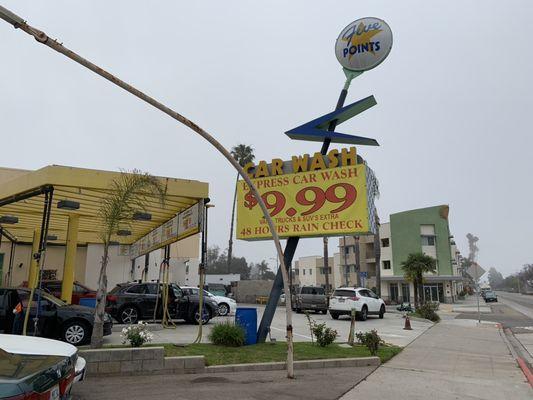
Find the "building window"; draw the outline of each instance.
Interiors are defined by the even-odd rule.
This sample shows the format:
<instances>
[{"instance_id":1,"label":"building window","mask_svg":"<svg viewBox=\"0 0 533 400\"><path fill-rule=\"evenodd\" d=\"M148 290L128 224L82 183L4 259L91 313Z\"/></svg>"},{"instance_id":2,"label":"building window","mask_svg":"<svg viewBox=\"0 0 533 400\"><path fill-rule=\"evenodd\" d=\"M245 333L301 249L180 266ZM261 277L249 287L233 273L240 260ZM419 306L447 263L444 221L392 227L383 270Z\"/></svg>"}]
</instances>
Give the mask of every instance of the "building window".
<instances>
[{"instance_id":1,"label":"building window","mask_svg":"<svg viewBox=\"0 0 533 400\"><path fill-rule=\"evenodd\" d=\"M309 275L312 275L312 269L309 269Z\"/></svg>"},{"instance_id":2,"label":"building window","mask_svg":"<svg viewBox=\"0 0 533 400\"><path fill-rule=\"evenodd\" d=\"M306 275L305 271L307 270L303 269L302 268L303 274L304 275Z\"/></svg>"},{"instance_id":3,"label":"building window","mask_svg":"<svg viewBox=\"0 0 533 400\"><path fill-rule=\"evenodd\" d=\"M381 243L382 247L388 247L390 246L390 242L389 238L383 238L382 240L381 238Z\"/></svg>"},{"instance_id":4,"label":"building window","mask_svg":"<svg viewBox=\"0 0 533 400\"><path fill-rule=\"evenodd\" d=\"M345 252L345 254L348 255L349 253L349 246L345 246L345 250L344 248Z\"/></svg>"},{"instance_id":5,"label":"building window","mask_svg":"<svg viewBox=\"0 0 533 400\"><path fill-rule=\"evenodd\" d=\"M299 274L299 269L295 269L294 272L297 277Z\"/></svg>"},{"instance_id":6,"label":"building window","mask_svg":"<svg viewBox=\"0 0 533 400\"><path fill-rule=\"evenodd\" d=\"M435 236L433 235L422 235L421 238L422 246L435 246Z\"/></svg>"},{"instance_id":7,"label":"building window","mask_svg":"<svg viewBox=\"0 0 533 400\"><path fill-rule=\"evenodd\" d=\"M391 268L391 261L389 260L384 260L383 263L383 269L386 270L390 270Z\"/></svg>"}]
</instances>

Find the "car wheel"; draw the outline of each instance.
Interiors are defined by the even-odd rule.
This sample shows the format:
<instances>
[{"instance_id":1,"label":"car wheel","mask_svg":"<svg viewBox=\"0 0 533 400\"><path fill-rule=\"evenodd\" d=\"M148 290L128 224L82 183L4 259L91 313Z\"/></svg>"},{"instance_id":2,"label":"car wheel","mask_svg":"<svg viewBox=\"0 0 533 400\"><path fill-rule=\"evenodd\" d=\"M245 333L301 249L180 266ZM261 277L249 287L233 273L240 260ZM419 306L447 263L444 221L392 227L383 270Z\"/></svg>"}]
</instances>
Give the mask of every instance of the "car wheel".
<instances>
[{"instance_id":1,"label":"car wheel","mask_svg":"<svg viewBox=\"0 0 533 400\"><path fill-rule=\"evenodd\" d=\"M386 308L382 305L380 309L379 316L380 319L383 319L384 317L385 309Z\"/></svg>"},{"instance_id":2,"label":"car wheel","mask_svg":"<svg viewBox=\"0 0 533 400\"><path fill-rule=\"evenodd\" d=\"M229 314L230 310L229 306L225 303L221 303L218 307L218 312L220 316L225 316Z\"/></svg>"},{"instance_id":3,"label":"car wheel","mask_svg":"<svg viewBox=\"0 0 533 400\"><path fill-rule=\"evenodd\" d=\"M322 310L322 312L324 315L327 314L327 310Z\"/></svg>"},{"instance_id":4,"label":"car wheel","mask_svg":"<svg viewBox=\"0 0 533 400\"><path fill-rule=\"evenodd\" d=\"M83 344L89 340L89 333L90 329L86 323L79 321L72 321L67 323L63 326L62 333L62 340L72 345L78 346Z\"/></svg>"},{"instance_id":5,"label":"car wheel","mask_svg":"<svg viewBox=\"0 0 533 400\"><path fill-rule=\"evenodd\" d=\"M361 318L362 321L366 321L368 316L368 310L366 305L364 306L363 306L360 314Z\"/></svg>"},{"instance_id":6,"label":"car wheel","mask_svg":"<svg viewBox=\"0 0 533 400\"><path fill-rule=\"evenodd\" d=\"M335 312L330 311L330 314L333 319L337 320L339 318L339 314Z\"/></svg>"},{"instance_id":7,"label":"car wheel","mask_svg":"<svg viewBox=\"0 0 533 400\"><path fill-rule=\"evenodd\" d=\"M138 309L134 306L125 306L119 311L118 315L118 319L119 323L124 324L135 324L138 322L139 318L139 313Z\"/></svg>"},{"instance_id":8,"label":"car wheel","mask_svg":"<svg viewBox=\"0 0 533 400\"><path fill-rule=\"evenodd\" d=\"M303 311L299 308L296 308L296 313L301 314L302 312Z\"/></svg>"}]
</instances>

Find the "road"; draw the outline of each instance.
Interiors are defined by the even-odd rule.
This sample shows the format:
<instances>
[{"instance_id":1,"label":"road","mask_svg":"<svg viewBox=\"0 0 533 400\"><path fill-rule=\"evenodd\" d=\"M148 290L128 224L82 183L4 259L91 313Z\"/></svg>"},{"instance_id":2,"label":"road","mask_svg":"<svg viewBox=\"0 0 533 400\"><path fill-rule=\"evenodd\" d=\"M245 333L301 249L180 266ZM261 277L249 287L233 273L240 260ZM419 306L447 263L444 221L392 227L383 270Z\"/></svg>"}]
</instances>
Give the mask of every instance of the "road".
<instances>
[{"instance_id":1,"label":"road","mask_svg":"<svg viewBox=\"0 0 533 400\"><path fill-rule=\"evenodd\" d=\"M338 368L299 370L295 371L296 379L292 380L287 379L284 371L274 371L193 375L156 375L129 377L90 378L73 387L73 400L111 399L148 400L200 399L221 400L231 399L278 400L300 399L317 400L337 399L352 388L371 373L376 367L364 367L362 368Z\"/></svg>"},{"instance_id":2,"label":"road","mask_svg":"<svg viewBox=\"0 0 533 400\"><path fill-rule=\"evenodd\" d=\"M520 295L514 293L498 292L499 303L487 303L491 306L492 313L482 313L481 319L487 321L500 322L504 328L508 328L514 333L533 333L533 296ZM477 319L477 313L469 313L462 313L457 316L458 319Z\"/></svg>"}]
</instances>

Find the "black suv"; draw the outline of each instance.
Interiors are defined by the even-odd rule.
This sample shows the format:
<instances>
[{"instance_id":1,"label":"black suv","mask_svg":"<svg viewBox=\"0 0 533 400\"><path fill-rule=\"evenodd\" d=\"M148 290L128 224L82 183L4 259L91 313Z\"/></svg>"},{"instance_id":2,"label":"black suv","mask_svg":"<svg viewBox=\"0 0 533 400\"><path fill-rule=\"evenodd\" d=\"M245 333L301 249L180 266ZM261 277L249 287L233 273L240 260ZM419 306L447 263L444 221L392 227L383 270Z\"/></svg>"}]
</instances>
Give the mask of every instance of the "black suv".
<instances>
[{"instance_id":1,"label":"black suv","mask_svg":"<svg viewBox=\"0 0 533 400\"><path fill-rule=\"evenodd\" d=\"M37 335L43 337L62 340L73 345L81 345L87 343L90 339L94 322L94 309L77 305L69 305L47 293L36 288L31 306L27 329L27 335L34 335L34 317L39 306L39 316L37 328ZM0 333L21 333L13 331L15 324L13 310L19 302L22 302L24 313L28 308L28 300L30 296L30 288L0 288ZM104 336L112 334L112 319L107 313L104 317ZM39 302L39 293L41 294Z\"/></svg>"},{"instance_id":2,"label":"black suv","mask_svg":"<svg viewBox=\"0 0 533 400\"><path fill-rule=\"evenodd\" d=\"M106 305L106 311L120 323L127 324L134 324L141 320L149 320L154 318L154 312L157 305L156 319L162 319L163 310L162 303L162 284L154 282L143 283L133 282L119 284L108 293ZM187 295L183 293L180 287L175 284L169 284L168 311L172 319L183 319L190 323L198 324L200 320L199 305L199 295ZM208 297L203 297L202 325L208 323L210 319L217 315L218 306L217 303Z\"/></svg>"}]
</instances>

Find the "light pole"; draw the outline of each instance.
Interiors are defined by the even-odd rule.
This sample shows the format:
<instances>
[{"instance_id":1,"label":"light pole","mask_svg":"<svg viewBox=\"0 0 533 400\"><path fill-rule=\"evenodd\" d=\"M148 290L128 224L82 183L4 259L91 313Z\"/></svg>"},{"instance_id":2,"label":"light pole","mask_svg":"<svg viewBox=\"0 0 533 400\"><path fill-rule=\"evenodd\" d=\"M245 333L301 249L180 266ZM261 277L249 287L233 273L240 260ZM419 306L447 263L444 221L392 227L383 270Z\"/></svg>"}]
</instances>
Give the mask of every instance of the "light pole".
<instances>
[{"instance_id":1,"label":"light pole","mask_svg":"<svg viewBox=\"0 0 533 400\"><path fill-rule=\"evenodd\" d=\"M284 287L287 292L289 283L288 273L285 266L284 256L276 227L260 194L255 185L244 170L227 149L211 135L192 121L120 79L93 63L67 48L57 41L49 38L47 34L27 24L25 20L0 5L0 18L12 25L16 29L20 29L33 37L39 42L64 55L118 86L188 127L207 141L229 161L232 166L237 170L253 193L262 211L271 233L280 263ZM286 327L287 349L287 378L294 378L293 359L293 335L291 301L290 296L286 300Z\"/></svg>"}]
</instances>

